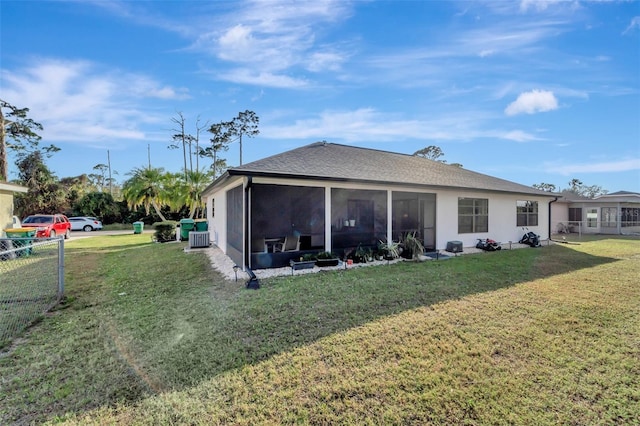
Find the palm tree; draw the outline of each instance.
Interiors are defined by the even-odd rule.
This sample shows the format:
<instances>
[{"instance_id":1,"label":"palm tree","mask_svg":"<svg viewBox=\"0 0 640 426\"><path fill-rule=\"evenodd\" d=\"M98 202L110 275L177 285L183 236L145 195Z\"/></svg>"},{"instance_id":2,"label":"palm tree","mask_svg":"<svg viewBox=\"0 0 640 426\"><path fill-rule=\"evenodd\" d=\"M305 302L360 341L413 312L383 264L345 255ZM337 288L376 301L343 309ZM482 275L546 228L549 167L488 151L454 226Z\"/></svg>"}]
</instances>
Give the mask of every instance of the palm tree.
<instances>
[{"instance_id":1,"label":"palm tree","mask_svg":"<svg viewBox=\"0 0 640 426\"><path fill-rule=\"evenodd\" d=\"M183 181L179 193L180 194L179 201L184 205L188 206L189 210L189 217L192 218L199 212L203 212L205 207L202 201L202 193L212 179L211 173L202 171L189 171L187 174L187 181Z\"/></svg>"},{"instance_id":2,"label":"palm tree","mask_svg":"<svg viewBox=\"0 0 640 426\"><path fill-rule=\"evenodd\" d=\"M162 221L166 220L161 211L161 206L169 200L164 184L167 179L167 175L163 168L148 168L135 168L130 174L133 176L123 184L123 196L130 208L134 209L140 206L144 207L148 215L151 206Z\"/></svg>"}]
</instances>

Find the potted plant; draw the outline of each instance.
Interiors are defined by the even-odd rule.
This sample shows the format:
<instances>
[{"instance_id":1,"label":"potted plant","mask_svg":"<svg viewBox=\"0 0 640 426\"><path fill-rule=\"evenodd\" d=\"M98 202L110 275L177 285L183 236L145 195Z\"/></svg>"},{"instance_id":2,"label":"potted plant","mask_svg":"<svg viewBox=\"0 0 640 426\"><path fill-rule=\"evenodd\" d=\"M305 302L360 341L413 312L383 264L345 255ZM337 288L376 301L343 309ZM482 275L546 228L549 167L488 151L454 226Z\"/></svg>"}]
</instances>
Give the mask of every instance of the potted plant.
<instances>
[{"instance_id":1,"label":"potted plant","mask_svg":"<svg viewBox=\"0 0 640 426\"><path fill-rule=\"evenodd\" d=\"M291 259L289 263L292 269L295 270L306 269L310 269L314 267L316 262L315 258L313 254L306 254L302 256L297 260Z\"/></svg>"},{"instance_id":2,"label":"potted plant","mask_svg":"<svg viewBox=\"0 0 640 426\"><path fill-rule=\"evenodd\" d=\"M339 260L337 256L330 252L325 251L316 255L316 265L321 267L338 266Z\"/></svg>"},{"instance_id":3,"label":"potted plant","mask_svg":"<svg viewBox=\"0 0 640 426\"><path fill-rule=\"evenodd\" d=\"M414 233L408 233L403 240L402 245L404 249L402 255L405 259L419 260L420 256L424 254L424 247L418 238L416 238Z\"/></svg>"},{"instance_id":4,"label":"potted plant","mask_svg":"<svg viewBox=\"0 0 640 426\"><path fill-rule=\"evenodd\" d=\"M363 247L360 243L355 250L353 258L355 263L365 263L371 260L372 260L372 253L371 249L367 247Z\"/></svg>"},{"instance_id":5,"label":"potted plant","mask_svg":"<svg viewBox=\"0 0 640 426\"><path fill-rule=\"evenodd\" d=\"M378 247L379 252L383 254L384 259L389 260L397 259L400 255L401 249L399 243L391 241L383 242L385 241L380 241Z\"/></svg>"}]
</instances>

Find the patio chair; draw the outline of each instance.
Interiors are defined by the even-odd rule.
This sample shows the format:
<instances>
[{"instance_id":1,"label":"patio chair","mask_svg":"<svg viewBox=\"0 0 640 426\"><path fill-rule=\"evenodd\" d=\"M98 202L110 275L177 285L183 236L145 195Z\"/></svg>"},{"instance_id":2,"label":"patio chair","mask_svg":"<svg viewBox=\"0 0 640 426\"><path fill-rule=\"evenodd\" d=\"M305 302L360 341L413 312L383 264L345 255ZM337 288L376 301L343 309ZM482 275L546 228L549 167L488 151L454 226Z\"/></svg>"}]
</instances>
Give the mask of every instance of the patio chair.
<instances>
[{"instance_id":1,"label":"patio chair","mask_svg":"<svg viewBox=\"0 0 640 426\"><path fill-rule=\"evenodd\" d=\"M287 235L285 238L283 243L277 244L274 248L274 252L300 251L300 235Z\"/></svg>"},{"instance_id":2,"label":"patio chair","mask_svg":"<svg viewBox=\"0 0 640 426\"><path fill-rule=\"evenodd\" d=\"M262 238L256 238L252 239L251 251L255 253L266 253L267 251L267 245L264 237L260 237Z\"/></svg>"}]
</instances>

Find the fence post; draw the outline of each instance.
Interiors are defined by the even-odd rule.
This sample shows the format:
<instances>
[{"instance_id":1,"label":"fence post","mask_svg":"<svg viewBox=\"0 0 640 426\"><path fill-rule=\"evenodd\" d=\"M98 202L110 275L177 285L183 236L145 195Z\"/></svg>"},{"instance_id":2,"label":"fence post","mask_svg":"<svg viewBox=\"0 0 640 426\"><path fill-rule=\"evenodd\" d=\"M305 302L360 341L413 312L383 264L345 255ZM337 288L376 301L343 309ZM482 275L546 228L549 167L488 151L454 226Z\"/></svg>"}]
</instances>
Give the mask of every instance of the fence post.
<instances>
[{"instance_id":1,"label":"fence post","mask_svg":"<svg viewBox=\"0 0 640 426\"><path fill-rule=\"evenodd\" d=\"M63 296L64 292L64 238L59 238L58 251L58 303Z\"/></svg>"}]
</instances>

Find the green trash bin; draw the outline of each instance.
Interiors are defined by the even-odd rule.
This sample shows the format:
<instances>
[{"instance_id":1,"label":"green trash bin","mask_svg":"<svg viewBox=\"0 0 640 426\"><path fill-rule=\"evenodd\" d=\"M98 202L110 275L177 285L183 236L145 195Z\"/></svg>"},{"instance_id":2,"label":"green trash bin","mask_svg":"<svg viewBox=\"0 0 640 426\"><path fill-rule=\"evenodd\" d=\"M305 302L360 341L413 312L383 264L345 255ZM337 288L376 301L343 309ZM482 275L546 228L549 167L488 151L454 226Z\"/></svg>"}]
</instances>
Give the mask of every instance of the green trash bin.
<instances>
[{"instance_id":1,"label":"green trash bin","mask_svg":"<svg viewBox=\"0 0 640 426\"><path fill-rule=\"evenodd\" d=\"M30 255L32 251L32 247L31 246L37 230L33 228L10 228L4 230L8 238L14 240L13 243L14 248L18 248L25 247L25 248L16 252L16 256L23 256L25 257Z\"/></svg>"},{"instance_id":2,"label":"green trash bin","mask_svg":"<svg viewBox=\"0 0 640 426\"><path fill-rule=\"evenodd\" d=\"M144 226L144 222L140 221L137 221L133 223L134 234L140 234L143 232Z\"/></svg>"},{"instance_id":3,"label":"green trash bin","mask_svg":"<svg viewBox=\"0 0 640 426\"><path fill-rule=\"evenodd\" d=\"M195 227L195 221L192 219L187 219L181 219L180 222L180 237L181 241L185 241L188 240L189 236L189 232L194 231Z\"/></svg>"},{"instance_id":4,"label":"green trash bin","mask_svg":"<svg viewBox=\"0 0 640 426\"><path fill-rule=\"evenodd\" d=\"M208 223L207 219L196 219L195 222L195 230L199 232L207 231L208 229Z\"/></svg>"}]
</instances>

